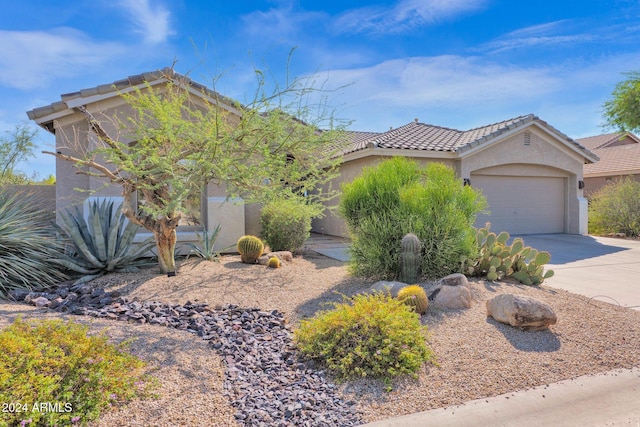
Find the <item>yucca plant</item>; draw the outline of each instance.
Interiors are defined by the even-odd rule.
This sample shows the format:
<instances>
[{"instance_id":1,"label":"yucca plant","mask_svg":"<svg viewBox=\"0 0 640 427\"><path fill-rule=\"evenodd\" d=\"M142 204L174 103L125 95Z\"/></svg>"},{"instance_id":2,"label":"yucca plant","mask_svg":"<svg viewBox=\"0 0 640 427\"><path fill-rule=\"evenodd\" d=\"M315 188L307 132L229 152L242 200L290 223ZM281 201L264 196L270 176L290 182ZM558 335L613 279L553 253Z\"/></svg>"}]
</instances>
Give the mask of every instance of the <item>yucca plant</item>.
<instances>
[{"instance_id":1,"label":"yucca plant","mask_svg":"<svg viewBox=\"0 0 640 427\"><path fill-rule=\"evenodd\" d=\"M153 245L151 238L135 248L131 245L140 226L127 220L122 211L122 204L114 210L114 202L103 200L102 202L94 201L90 202L87 221L78 205L66 214L61 216L62 222L59 226L71 242L73 246L73 255L63 255L53 261L83 276L75 284L84 283L111 272L126 272L137 271L138 267L152 264L148 259L142 258Z\"/></svg>"},{"instance_id":2,"label":"yucca plant","mask_svg":"<svg viewBox=\"0 0 640 427\"><path fill-rule=\"evenodd\" d=\"M52 258L58 257L62 250L62 246L56 240L46 213L36 209L32 203L32 199L21 194L10 194L0 188L0 297L6 298L11 290L40 290L51 286L65 279L65 275L57 265L51 262Z\"/></svg>"},{"instance_id":3,"label":"yucca plant","mask_svg":"<svg viewBox=\"0 0 640 427\"><path fill-rule=\"evenodd\" d=\"M220 225L217 225L210 235L206 229L203 229L203 234L196 233L199 242L199 246L192 243L186 243L185 245L191 249L190 254L193 253L199 257L209 261L219 261L220 252L215 250L215 242L220 232Z\"/></svg>"}]
</instances>

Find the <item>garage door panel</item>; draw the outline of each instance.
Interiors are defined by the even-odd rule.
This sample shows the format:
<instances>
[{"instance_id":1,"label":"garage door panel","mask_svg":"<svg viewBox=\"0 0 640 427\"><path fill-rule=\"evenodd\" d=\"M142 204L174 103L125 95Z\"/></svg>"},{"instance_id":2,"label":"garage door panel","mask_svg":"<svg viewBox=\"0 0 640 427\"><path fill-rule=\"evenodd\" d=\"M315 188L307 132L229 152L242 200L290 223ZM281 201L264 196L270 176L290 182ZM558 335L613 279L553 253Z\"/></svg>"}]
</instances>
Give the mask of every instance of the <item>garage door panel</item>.
<instances>
[{"instance_id":1,"label":"garage door panel","mask_svg":"<svg viewBox=\"0 0 640 427\"><path fill-rule=\"evenodd\" d=\"M490 215L479 215L476 222L477 227L483 226L487 221L492 223L491 229L497 232L505 230L512 234L562 233L565 231L565 179L556 177L533 177L485 175L472 176L472 186L482 191L487 199L490 211Z\"/></svg>"}]
</instances>

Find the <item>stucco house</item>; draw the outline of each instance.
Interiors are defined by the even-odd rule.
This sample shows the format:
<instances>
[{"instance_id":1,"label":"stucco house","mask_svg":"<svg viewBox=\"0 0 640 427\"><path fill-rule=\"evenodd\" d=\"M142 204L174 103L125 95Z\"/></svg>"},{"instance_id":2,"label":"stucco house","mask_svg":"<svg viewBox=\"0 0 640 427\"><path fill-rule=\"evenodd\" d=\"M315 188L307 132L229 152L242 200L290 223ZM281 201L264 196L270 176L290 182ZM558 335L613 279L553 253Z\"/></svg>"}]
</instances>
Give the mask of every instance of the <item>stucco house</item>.
<instances>
[{"instance_id":1,"label":"stucco house","mask_svg":"<svg viewBox=\"0 0 640 427\"><path fill-rule=\"evenodd\" d=\"M422 162L436 161L451 166L464 182L482 191L488 201L490 214L477 216L476 226L482 226L489 220L492 224L492 230L499 231L505 230L513 234L561 233L587 234L587 203L583 196L583 166L597 161L598 157L583 146L534 115L529 114L467 131L462 131L421 123L417 120L401 127L383 133L357 132L352 134L353 142L351 149L344 155L339 182L349 181L359 174L363 168L392 156L408 156ZM346 237L347 231L344 222L334 214L328 214L325 218L314 221L315 231Z\"/></svg>"},{"instance_id":2,"label":"stucco house","mask_svg":"<svg viewBox=\"0 0 640 427\"><path fill-rule=\"evenodd\" d=\"M608 183L624 177L630 177L640 182L640 138L629 132L620 132L584 138L576 140L581 144L597 155L601 159L596 163L585 165L584 174L585 187L584 192L586 198Z\"/></svg>"},{"instance_id":3,"label":"stucco house","mask_svg":"<svg viewBox=\"0 0 640 427\"><path fill-rule=\"evenodd\" d=\"M462 131L415 122L383 133L369 132L351 132L352 144L344 154L339 176L334 185L351 180L365 167L392 156L409 156L422 162L437 161L451 166L466 183L481 190L488 199L491 214L478 217L477 226L491 220L494 230L506 230L514 234L549 233L585 234L587 230L587 204L582 194L583 166L598 161L595 154L534 115L527 115L467 131ZM232 103L206 87L168 69L135 75L112 83L62 95L59 101L27 112L28 117L56 136L56 150L67 151L70 135L89 135L81 142L91 147L91 136L84 116L76 110L80 106L95 114L111 115L129 107L119 94L149 85L164 85L172 75L188 86L195 97L205 97L232 114L241 114ZM194 201L195 212L178 229L178 241L195 241L195 233L204 226L211 230L220 223L219 247L232 246L242 234L259 234L259 206L243 204L241 200L228 200L223 186L209 184L199 201ZM84 175L78 175L72 164L60 159L56 159L56 208L58 215L71 204L85 204L93 198L109 198L122 200L119 187L105 185L104 181ZM346 236L344 222L331 211L324 218L314 221L314 231L339 236Z\"/></svg>"}]
</instances>

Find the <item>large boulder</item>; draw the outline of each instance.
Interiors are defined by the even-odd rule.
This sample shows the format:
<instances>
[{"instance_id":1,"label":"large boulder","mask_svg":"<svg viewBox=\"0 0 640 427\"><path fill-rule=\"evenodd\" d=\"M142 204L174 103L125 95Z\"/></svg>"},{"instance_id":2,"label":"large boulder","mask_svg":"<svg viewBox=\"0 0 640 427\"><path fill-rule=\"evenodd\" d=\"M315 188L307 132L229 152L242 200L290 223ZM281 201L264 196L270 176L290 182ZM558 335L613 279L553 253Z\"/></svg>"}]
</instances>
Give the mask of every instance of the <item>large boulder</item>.
<instances>
[{"instance_id":1,"label":"large boulder","mask_svg":"<svg viewBox=\"0 0 640 427\"><path fill-rule=\"evenodd\" d=\"M427 294L434 307L445 309L467 309L471 307L472 298L467 278L462 274L457 273L446 276L438 281L435 285L428 289Z\"/></svg>"},{"instance_id":2,"label":"large boulder","mask_svg":"<svg viewBox=\"0 0 640 427\"><path fill-rule=\"evenodd\" d=\"M438 287L437 292L432 292L431 294L433 298L430 297L433 306L437 308L448 309L467 309L471 307L471 302L472 300L470 291L467 286L456 286L442 285Z\"/></svg>"},{"instance_id":3,"label":"large boulder","mask_svg":"<svg viewBox=\"0 0 640 427\"><path fill-rule=\"evenodd\" d=\"M546 329L557 322L557 316L551 307L547 304L530 297L510 294L501 294L486 302L487 311L487 315L492 317L498 321L524 330L533 331L537 331Z\"/></svg>"},{"instance_id":4,"label":"large boulder","mask_svg":"<svg viewBox=\"0 0 640 427\"><path fill-rule=\"evenodd\" d=\"M467 278L464 274L459 273L455 273L444 277L438 281L437 286L464 286L469 287L469 284Z\"/></svg>"}]
</instances>

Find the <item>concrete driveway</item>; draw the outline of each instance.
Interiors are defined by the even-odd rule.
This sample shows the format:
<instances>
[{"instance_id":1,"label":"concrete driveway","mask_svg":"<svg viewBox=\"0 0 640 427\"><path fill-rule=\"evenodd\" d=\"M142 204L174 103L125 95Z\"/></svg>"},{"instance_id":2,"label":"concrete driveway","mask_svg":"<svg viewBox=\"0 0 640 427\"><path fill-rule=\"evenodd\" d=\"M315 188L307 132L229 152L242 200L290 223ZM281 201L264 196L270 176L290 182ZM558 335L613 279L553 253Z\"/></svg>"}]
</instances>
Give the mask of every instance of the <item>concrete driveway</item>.
<instances>
[{"instance_id":1,"label":"concrete driveway","mask_svg":"<svg viewBox=\"0 0 640 427\"><path fill-rule=\"evenodd\" d=\"M562 234L521 235L526 245L539 250L548 251L551 255L551 261L547 268L554 270L555 275L545 281L546 285L625 307L640 310L640 241L600 237Z\"/></svg>"}]
</instances>

